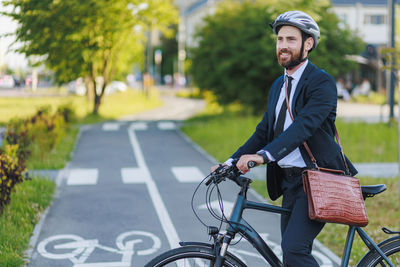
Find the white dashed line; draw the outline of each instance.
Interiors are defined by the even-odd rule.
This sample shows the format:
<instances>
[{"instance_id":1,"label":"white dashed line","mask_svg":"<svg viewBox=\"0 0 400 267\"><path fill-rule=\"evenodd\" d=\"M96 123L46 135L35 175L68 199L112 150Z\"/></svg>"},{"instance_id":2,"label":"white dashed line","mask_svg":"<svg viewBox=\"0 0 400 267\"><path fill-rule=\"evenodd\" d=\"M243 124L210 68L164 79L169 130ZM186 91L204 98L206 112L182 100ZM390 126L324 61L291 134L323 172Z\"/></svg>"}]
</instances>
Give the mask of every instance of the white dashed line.
<instances>
[{"instance_id":1,"label":"white dashed line","mask_svg":"<svg viewBox=\"0 0 400 267\"><path fill-rule=\"evenodd\" d=\"M120 123L108 122L110 123L104 123L102 127L102 130L105 131L118 131L120 127Z\"/></svg>"},{"instance_id":2,"label":"white dashed line","mask_svg":"<svg viewBox=\"0 0 400 267\"><path fill-rule=\"evenodd\" d=\"M178 181L182 183L197 183L201 181L205 177L203 173L200 171L198 167L172 167L171 170L172 172L175 176Z\"/></svg>"},{"instance_id":3,"label":"white dashed line","mask_svg":"<svg viewBox=\"0 0 400 267\"><path fill-rule=\"evenodd\" d=\"M67 179L67 185L71 185L75 186L78 185L96 185L98 180L98 169L70 169L69 172Z\"/></svg>"},{"instance_id":4,"label":"white dashed line","mask_svg":"<svg viewBox=\"0 0 400 267\"><path fill-rule=\"evenodd\" d=\"M143 122L135 122L137 123L132 123L130 127L133 130L147 130L148 128L148 127L147 123Z\"/></svg>"},{"instance_id":5,"label":"white dashed line","mask_svg":"<svg viewBox=\"0 0 400 267\"><path fill-rule=\"evenodd\" d=\"M176 129L176 124L173 122L159 122L157 125L158 129L163 130L172 130Z\"/></svg>"},{"instance_id":6,"label":"white dashed line","mask_svg":"<svg viewBox=\"0 0 400 267\"><path fill-rule=\"evenodd\" d=\"M149 180L151 179L150 175L146 169L138 168L122 168L121 171L122 179L123 183L128 184L141 183L145 183Z\"/></svg>"}]
</instances>

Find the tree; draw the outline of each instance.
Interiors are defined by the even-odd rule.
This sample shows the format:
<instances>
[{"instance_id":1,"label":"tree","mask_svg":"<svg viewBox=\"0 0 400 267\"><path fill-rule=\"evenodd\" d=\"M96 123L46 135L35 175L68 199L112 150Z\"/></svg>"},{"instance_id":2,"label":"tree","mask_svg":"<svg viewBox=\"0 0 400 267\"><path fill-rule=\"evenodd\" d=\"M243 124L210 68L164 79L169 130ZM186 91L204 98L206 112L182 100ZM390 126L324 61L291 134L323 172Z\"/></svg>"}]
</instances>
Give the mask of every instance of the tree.
<instances>
[{"instance_id":1,"label":"tree","mask_svg":"<svg viewBox=\"0 0 400 267\"><path fill-rule=\"evenodd\" d=\"M268 87L281 72L275 62L275 48L272 34L266 33L266 27L273 17L267 5L247 2L242 4L236 3L226 3L218 9L215 15L207 17L203 28L198 31L197 36L199 40L198 47L191 49L192 63L191 72L194 82L201 89L208 89L214 92L218 102L224 105L237 101L252 107L256 110L260 110L265 106Z\"/></svg>"},{"instance_id":2,"label":"tree","mask_svg":"<svg viewBox=\"0 0 400 267\"><path fill-rule=\"evenodd\" d=\"M192 63L191 73L194 81L199 88L213 91L219 103L224 105L235 102L243 103L247 108L255 113L262 112L265 108L268 91L273 82L282 72L282 68L278 65L275 54L275 41L276 37L268 25L279 14L287 10L299 9L311 14L319 23L321 30L321 39L317 49L310 54L310 59L319 66L335 77L340 74L340 71L346 72L357 66L345 59L345 54L358 54L363 48L362 41L347 29L340 29L337 17L329 10L330 6L323 1L299 0L264 1L248 1L234 2L226 1L221 4L214 15L205 18L203 27L197 31L198 46L191 49Z\"/></svg>"},{"instance_id":3,"label":"tree","mask_svg":"<svg viewBox=\"0 0 400 267\"><path fill-rule=\"evenodd\" d=\"M27 56L40 56L38 64L45 63L48 68L54 71L57 83L64 83L84 76L88 90L94 97L93 113L97 113L107 85L116 75L129 72L134 62L142 62L145 39L145 31L151 27L165 32L169 31L168 26L177 20L177 11L172 4L172 0L87 0L83 1L79 0L58 1L54 0L8 0L3 4L14 6L13 12L5 13L18 22L19 26L16 32L17 40L24 44L18 51L23 53Z\"/></svg>"}]
</instances>

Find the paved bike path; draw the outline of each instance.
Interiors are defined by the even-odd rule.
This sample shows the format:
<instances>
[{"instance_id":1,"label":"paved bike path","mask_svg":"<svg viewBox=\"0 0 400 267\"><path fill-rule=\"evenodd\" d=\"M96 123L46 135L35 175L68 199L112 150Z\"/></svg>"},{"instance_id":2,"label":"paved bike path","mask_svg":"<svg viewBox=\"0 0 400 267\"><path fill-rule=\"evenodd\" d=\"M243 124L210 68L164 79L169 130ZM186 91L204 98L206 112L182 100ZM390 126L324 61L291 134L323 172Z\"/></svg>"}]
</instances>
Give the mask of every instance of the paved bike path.
<instances>
[{"instance_id":1,"label":"paved bike path","mask_svg":"<svg viewBox=\"0 0 400 267\"><path fill-rule=\"evenodd\" d=\"M194 147L176 128L175 123L170 121L148 122L125 121L127 122L112 122L90 126L81 132L72 160L63 172L56 196L50 209L40 225L40 230L35 237L35 242L29 266L73 266L77 267L104 266L142 266L152 258L160 253L178 245L178 241L208 241L206 230L195 217L191 209L190 203L194 190L200 179L208 173L212 160ZM273 249L279 254L280 234L278 216L257 211L245 211L245 219L271 243ZM232 251L244 260L250 266L267 266L247 241L242 240L237 246L232 247ZM212 219L205 207L205 187L202 186L194 201L194 206L199 215L207 224L218 226L218 222ZM225 209L228 210L235 200L238 189L232 182L223 182L221 186ZM322 267L337 266L329 256L316 249L315 253ZM258 200L257 196L250 193L249 199ZM213 205L218 205L214 198Z\"/></svg>"}]
</instances>

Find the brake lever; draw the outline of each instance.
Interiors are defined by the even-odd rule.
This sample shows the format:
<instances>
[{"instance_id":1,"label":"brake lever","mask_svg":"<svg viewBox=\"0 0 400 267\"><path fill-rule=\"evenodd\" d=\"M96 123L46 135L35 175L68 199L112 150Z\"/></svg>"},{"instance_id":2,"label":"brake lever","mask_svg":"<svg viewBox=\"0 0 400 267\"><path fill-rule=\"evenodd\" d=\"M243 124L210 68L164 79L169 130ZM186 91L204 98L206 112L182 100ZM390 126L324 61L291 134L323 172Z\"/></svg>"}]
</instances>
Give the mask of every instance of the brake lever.
<instances>
[{"instance_id":1,"label":"brake lever","mask_svg":"<svg viewBox=\"0 0 400 267\"><path fill-rule=\"evenodd\" d=\"M223 165L221 164L215 171L211 173L211 177L209 178L205 184L206 186L210 185L211 182L213 182L217 184L224 180L224 176L227 175L232 167L232 166Z\"/></svg>"}]
</instances>

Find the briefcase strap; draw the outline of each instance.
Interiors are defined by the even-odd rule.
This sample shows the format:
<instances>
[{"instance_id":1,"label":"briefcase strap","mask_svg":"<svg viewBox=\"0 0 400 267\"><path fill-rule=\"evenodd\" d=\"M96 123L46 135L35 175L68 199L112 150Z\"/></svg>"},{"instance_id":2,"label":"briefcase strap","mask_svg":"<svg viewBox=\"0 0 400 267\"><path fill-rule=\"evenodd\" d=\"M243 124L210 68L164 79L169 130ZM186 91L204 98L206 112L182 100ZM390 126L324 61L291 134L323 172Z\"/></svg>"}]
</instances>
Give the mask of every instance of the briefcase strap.
<instances>
[{"instance_id":1,"label":"briefcase strap","mask_svg":"<svg viewBox=\"0 0 400 267\"><path fill-rule=\"evenodd\" d=\"M339 135L335 124L334 122L334 127L335 135L338 145L340 146L341 152L342 157L346 168L346 173L349 174L350 174L349 168L344 154L342 146L340 140ZM318 166L317 162L310 149L305 140L303 143L303 144L306 150L310 157L310 158L316 169L322 169ZM290 116L292 120L293 121L294 121L294 117L293 117L289 103L288 92L287 87L287 83L285 79L285 93L286 105Z\"/></svg>"}]
</instances>

